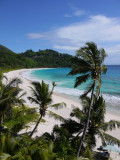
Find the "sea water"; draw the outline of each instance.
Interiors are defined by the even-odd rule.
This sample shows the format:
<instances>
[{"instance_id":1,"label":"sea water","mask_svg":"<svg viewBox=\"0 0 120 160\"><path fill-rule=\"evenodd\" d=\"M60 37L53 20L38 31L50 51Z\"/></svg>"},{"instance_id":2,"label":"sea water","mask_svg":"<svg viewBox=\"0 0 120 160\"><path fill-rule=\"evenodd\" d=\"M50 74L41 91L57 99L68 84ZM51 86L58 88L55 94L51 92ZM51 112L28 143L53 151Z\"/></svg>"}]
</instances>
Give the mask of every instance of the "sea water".
<instances>
[{"instance_id":1,"label":"sea water","mask_svg":"<svg viewBox=\"0 0 120 160\"><path fill-rule=\"evenodd\" d=\"M55 88L55 92L62 93L73 97L74 95L74 98L79 98L80 95L82 95L91 81L90 80L76 88L74 88L74 85L76 77L80 75L75 76L71 76L67 74L72 70L69 68L53 68L49 69L46 69L34 70L26 72L22 75L29 79L33 81L39 81L43 80L50 85L51 88L52 86L52 82L55 81L57 85ZM101 93L103 96L106 102L107 108L110 111L120 115L120 65L110 65L108 66L107 67L107 72L104 76L103 74L102 76Z\"/></svg>"},{"instance_id":2,"label":"sea water","mask_svg":"<svg viewBox=\"0 0 120 160\"><path fill-rule=\"evenodd\" d=\"M76 77L80 75L75 76L71 76L67 74L72 70L69 68L52 68L50 69L44 69L28 71L23 73L23 76L33 81L37 81L41 82L43 80L48 84L50 85L50 89L52 87L52 83L53 81L56 82L57 86L55 88L55 92L56 92L68 95L69 96L72 98L74 97L74 99L78 100L81 94L84 93L84 92L91 81L90 80L76 88L74 88L74 85ZM108 110L116 114L120 115L120 65L111 65L107 66L107 72L106 74L101 76L102 80L101 91L101 93L106 101L107 109ZM120 153L120 150L117 145L107 145L106 149L116 152Z\"/></svg>"}]
</instances>

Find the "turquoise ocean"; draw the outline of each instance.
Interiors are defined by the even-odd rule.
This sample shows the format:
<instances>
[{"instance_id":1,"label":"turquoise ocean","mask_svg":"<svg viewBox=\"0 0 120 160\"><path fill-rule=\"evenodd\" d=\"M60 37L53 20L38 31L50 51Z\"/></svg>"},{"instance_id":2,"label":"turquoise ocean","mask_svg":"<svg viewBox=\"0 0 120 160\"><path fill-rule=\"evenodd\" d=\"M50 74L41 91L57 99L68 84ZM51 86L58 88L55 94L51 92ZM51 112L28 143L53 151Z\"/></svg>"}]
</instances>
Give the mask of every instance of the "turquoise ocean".
<instances>
[{"instance_id":1,"label":"turquoise ocean","mask_svg":"<svg viewBox=\"0 0 120 160\"><path fill-rule=\"evenodd\" d=\"M33 81L39 81L43 80L50 85L50 87L52 86L52 82L55 81L57 85L55 88L55 92L61 93L66 95L77 100L78 100L80 95L84 92L87 86L90 82L90 81L76 88L74 88L74 84L76 76L68 76L68 74L71 69L69 68L54 68L52 69L45 69L28 71L23 73L23 76ZM108 68L106 75L102 75L102 79L101 92L106 102L107 110L108 110L115 113L120 115L120 65L111 65L107 66L107 70Z\"/></svg>"},{"instance_id":2,"label":"turquoise ocean","mask_svg":"<svg viewBox=\"0 0 120 160\"><path fill-rule=\"evenodd\" d=\"M79 100L80 95L84 92L87 86L90 82L90 81L84 84L83 84L77 88L74 88L74 84L76 76L68 76L68 72L69 73L71 69L69 68L55 68L51 69L47 69L35 70L27 71L22 73L22 76L28 79L33 81L37 81L41 82L43 79L48 85L49 83L51 89L52 85L52 82L55 81L57 85L55 88L55 92L64 94L72 99L77 100ZM102 79L101 92L106 102L107 109L108 111L118 115L120 115L120 65L111 65L107 66L107 70L108 68L106 75L102 75ZM117 145L114 145L110 144L112 145L108 145L104 148L115 152L116 152L120 153L120 147L119 149Z\"/></svg>"}]
</instances>

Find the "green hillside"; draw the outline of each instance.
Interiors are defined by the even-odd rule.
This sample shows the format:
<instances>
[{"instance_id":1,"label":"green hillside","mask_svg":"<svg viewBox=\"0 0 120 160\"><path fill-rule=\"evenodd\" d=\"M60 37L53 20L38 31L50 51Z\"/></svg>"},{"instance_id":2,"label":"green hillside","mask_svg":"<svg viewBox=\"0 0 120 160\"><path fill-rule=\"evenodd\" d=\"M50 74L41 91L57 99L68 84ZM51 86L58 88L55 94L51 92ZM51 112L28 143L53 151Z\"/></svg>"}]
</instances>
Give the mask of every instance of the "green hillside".
<instances>
[{"instance_id":1,"label":"green hillside","mask_svg":"<svg viewBox=\"0 0 120 160\"><path fill-rule=\"evenodd\" d=\"M25 56L23 56L19 54L17 54L5 47L1 45L0 46L0 68L6 68L10 69L19 68L26 68L35 67L36 63L36 62L24 57Z\"/></svg>"},{"instance_id":2,"label":"green hillside","mask_svg":"<svg viewBox=\"0 0 120 160\"><path fill-rule=\"evenodd\" d=\"M0 44L0 52L5 53L15 53L6 47Z\"/></svg>"},{"instance_id":3,"label":"green hillside","mask_svg":"<svg viewBox=\"0 0 120 160\"><path fill-rule=\"evenodd\" d=\"M33 50L28 50L25 52L20 55L22 55L27 58L34 60L36 63L37 61L37 66L40 67L70 67L71 65L71 60L72 56L67 54L63 54L56 51L49 49L45 49L47 50L40 50L37 52L31 51Z\"/></svg>"},{"instance_id":4,"label":"green hillside","mask_svg":"<svg viewBox=\"0 0 120 160\"><path fill-rule=\"evenodd\" d=\"M72 56L67 54L63 54L53 50L48 49L44 50L40 50L37 52L35 52L31 50L27 50L27 51L23 53L17 54L5 47L1 45L0 46L0 68L6 68L10 69L19 68L29 68L46 67L71 67L71 60Z\"/></svg>"}]
</instances>

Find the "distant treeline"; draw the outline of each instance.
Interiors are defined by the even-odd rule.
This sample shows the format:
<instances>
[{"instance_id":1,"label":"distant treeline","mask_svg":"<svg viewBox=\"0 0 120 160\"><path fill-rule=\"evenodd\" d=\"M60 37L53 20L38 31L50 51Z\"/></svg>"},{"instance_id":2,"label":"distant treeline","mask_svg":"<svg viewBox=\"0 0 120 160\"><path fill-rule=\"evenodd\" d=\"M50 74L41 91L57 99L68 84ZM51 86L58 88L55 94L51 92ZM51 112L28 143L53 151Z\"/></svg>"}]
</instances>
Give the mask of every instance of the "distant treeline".
<instances>
[{"instance_id":1,"label":"distant treeline","mask_svg":"<svg viewBox=\"0 0 120 160\"><path fill-rule=\"evenodd\" d=\"M53 50L49 49L44 50L40 50L37 52L32 51L34 50L27 50L26 52L17 54L5 47L1 45L0 46L0 68L6 68L10 69L19 68L29 68L46 67L71 67L71 60L72 56L68 54L63 54Z\"/></svg>"}]
</instances>

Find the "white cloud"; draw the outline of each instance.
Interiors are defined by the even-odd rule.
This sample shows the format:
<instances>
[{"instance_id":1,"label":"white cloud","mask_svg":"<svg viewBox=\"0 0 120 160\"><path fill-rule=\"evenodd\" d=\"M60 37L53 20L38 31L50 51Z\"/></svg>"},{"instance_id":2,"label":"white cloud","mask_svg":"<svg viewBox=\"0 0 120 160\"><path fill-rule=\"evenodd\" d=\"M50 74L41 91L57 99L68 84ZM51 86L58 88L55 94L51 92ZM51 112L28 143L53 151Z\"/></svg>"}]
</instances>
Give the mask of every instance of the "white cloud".
<instances>
[{"instance_id":1,"label":"white cloud","mask_svg":"<svg viewBox=\"0 0 120 160\"><path fill-rule=\"evenodd\" d=\"M39 39L45 37L43 34L37 33L28 33L27 35L29 39Z\"/></svg>"},{"instance_id":2,"label":"white cloud","mask_svg":"<svg viewBox=\"0 0 120 160\"><path fill-rule=\"evenodd\" d=\"M86 12L84 10L78 9L75 7L71 7L72 11L73 10L71 14L65 14L64 17L69 18L75 16L81 16L86 14Z\"/></svg>"},{"instance_id":3,"label":"white cloud","mask_svg":"<svg viewBox=\"0 0 120 160\"><path fill-rule=\"evenodd\" d=\"M85 42L90 41L92 41L98 44L99 47L104 47L108 54L113 54L117 53L117 55L120 54L120 18L114 18L108 17L101 15L97 15L95 16L91 16L87 19L83 21L75 23L62 27L60 27L54 30L46 32L47 33L29 33L28 36L29 38L34 39L41 39L43 38L49 41L53 46L53 48L57 49L61 49L71 51L69 50L74 51L76 50L85 44Z\"/></svg>"},{"instance_id":4,"label":"white cloud","mask_svg":"<svg viewBox=\"0 0 120 160\"><path fill-rule=\"evenodd\" d=\"M108 52L110 54L114 54L115 53L120 54L120 44L116 45L114 45L110 47L106 47L106 52Z\"/></svg>"},{"instance_id":5,"label":"white cloud","mask_svg":"<svg viewBox=\"0 0 120 160\"><path fill-rule=\"evenodd\" d=\"M85 21L78 23L69 25L69 26L59 28L58 31L57 36L60 38L69 39L70 41L71 42L76 44L77 43L89 41L95 41L97 43L111 42L120 41L120 19L114 18L110 18L100 15L96 15L98 16L93 16L89 17L89 19Z\"/></svg>"},{"instance_id":6,"label":"white cloud","mask_svg":"<svg viewBox=\"0 0 120 160\"><path fill-rule=\"evenodd\" d=\"M71 46L66 46L62 45L64 46L60 45L54 45L53 48L58 49L67 50L74 51L79 49L79 47Z\"/></svg>"},{"instance_id":7,"label":"white cloud","mask_svg":"<svg viewBox=\"0 0 120 160\"><path fill-rule=\"evenodd\" d=\"M81 10L76 10L73 14L76 16L80 16L85 14L85 11Z\"/></svg>"}]
</instances>

